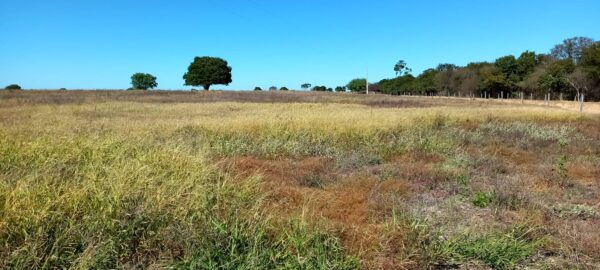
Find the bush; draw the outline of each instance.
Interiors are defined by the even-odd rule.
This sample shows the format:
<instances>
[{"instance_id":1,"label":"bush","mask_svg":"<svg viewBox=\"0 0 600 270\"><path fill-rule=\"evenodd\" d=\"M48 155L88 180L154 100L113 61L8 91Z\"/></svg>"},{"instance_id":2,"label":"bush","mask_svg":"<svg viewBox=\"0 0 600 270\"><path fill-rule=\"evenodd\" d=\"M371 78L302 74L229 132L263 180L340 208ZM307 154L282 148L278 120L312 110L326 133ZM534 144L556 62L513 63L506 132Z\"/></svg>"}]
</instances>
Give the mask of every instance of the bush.
<instances>
[{"instance_id":1,"label":"bush","mask_svg":"<svg viewBox=\"0 0 600 270\"><path fill-rule=\"evenodd\" d=\"M257 86L257 87L254 88L254 91L262 91L262 88Z\"/></svg>"},{"instance_id":2,"label":"bush","mask_svg":"<svg viewBox=\"0 0 600 270\"><path fill-rule=\"evenodd\" d=\"M15 84L11 84L7 86L4 88L7 90L18 90L22 89L19 85Z\"/></svg>"},{"instance_id":3,"label":"bush","mask_svg":"<svg viewBox=\"0 0 600 270\"><path fill-rule=\"evenodd\" d=\"M269 91L276 91L277 89L277 87L275 86L271 86L270 88L269 86Z\"/></svg>"},{"instance_id":4,"label":"bush","mask_svg":"<svg viewBox=\"0 0 600 270\"><path fill-rule=\"evenodd\" d=\"M286 87L282 87L278 90L283 91L287 91L290 90Z\"/></svg>"},{"instance_id":5,"label":"bush","mask_svg":"<svg viewBox=\"0 0 600 270\"><path fill-rule=\"evenodd\" d=\"M494 193L490 192L476 192L473 199L473 205L477 207L484 208L491 204L493 200L494 196Z\"/></svg>"}]
</instances>

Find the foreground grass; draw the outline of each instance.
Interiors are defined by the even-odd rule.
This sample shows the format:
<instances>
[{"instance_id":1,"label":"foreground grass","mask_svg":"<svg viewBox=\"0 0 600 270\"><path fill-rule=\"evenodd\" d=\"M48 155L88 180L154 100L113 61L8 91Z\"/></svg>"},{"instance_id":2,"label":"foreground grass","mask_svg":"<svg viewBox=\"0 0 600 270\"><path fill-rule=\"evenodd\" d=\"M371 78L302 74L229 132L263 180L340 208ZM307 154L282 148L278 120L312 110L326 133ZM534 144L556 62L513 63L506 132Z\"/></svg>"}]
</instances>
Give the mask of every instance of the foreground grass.
<instances>
[{"instance_id":1,"label":"foreground grass","mask_svg":"<svg viewBox=\"0 0 600 270\"><path fill-rule=\"evenodd\" d=\"M323 268L338 269L351 268L357 264L354 259L343 254L338 241L332 236L297 221L280 228L273 228L266 213L261 208L261 200L255 179L233 179L216 171L201 156L190 156L169 145L157 146L149 142L130 140L116 137L106 138L79 137L70 141L62 141L51 138L32 138L24 142L2 136L0 140L0 170L2 182L0 193L2 203L0 237L0 256L3 268L119 268L169 266L210 269L295 268Z\"/></svg>"},{"instance_id":2,"label":"foreground grass","mask_svg":"<svg viewBox=\"0 0 600 270\"><path fill-rule=\"evenodd\" d=\"M470 266L509 269L534 263L536 254L549 254L561 264L542 262L540 267L568 267L591 268L597 261L594 227L597 222L593 202L598 183L593 177L600 154L596 118L576 113L526 106L395 108L377 108L357 104L235 103L169 104L110 102L106 103L57 105L39 104L0 106L0 265L13 269L87 268L314 269L394 268L419 269ZM578 237L587 237L590 241L571 242L567 227L580 226Z\"/></svg>"}]
</instances>

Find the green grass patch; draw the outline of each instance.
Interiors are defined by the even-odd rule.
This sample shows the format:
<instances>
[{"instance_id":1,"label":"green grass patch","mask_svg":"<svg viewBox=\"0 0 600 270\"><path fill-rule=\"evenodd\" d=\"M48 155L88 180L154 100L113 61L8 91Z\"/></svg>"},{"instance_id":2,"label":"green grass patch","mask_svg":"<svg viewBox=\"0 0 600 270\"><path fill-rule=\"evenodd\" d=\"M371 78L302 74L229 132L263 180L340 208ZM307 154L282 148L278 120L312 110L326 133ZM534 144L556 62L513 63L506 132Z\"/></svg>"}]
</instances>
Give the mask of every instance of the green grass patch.
<instances>
[{"instance_id":1,"label":"green grass patch","mask_svg":"<svg viewBox=\"0 0 600 270\"><path fill-rule=\"evenodd\" d=\"M481 261L486 265L494 269L513 269L521 262L533 254L542 241L532 238L532 231L524 228L516 228L507 233L495 232L477 236L461 236L449 241L447 248L451 258L456 261L463 262L467 262L473 260Z\"/></svg>"}]
</instances>

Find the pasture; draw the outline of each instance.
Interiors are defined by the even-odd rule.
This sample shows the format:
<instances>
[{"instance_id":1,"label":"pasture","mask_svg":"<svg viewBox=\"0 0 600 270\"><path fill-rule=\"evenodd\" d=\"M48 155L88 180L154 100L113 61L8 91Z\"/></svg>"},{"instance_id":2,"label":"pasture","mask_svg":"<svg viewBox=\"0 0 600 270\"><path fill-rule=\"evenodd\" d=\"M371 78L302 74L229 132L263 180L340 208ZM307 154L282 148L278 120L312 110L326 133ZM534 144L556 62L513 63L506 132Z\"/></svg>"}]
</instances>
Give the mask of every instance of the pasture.
<instances>
[{"instance_id":1,"label":"pasture","mask_svg":"<svg viewBox=\"0 0 600 270\"><path fill-rule=\"evenodd\" d=\"M542 101L497 101L463 98L440 98L326 93L244 92L36 91L0 92L0 269L112 268L295 269L508 269L529 267L536 269L597 269L600 265L600 118L597 103L586 103L590 113L579 113L576 103L565 102L542 106Z\"/></svg>"}]
</instances>

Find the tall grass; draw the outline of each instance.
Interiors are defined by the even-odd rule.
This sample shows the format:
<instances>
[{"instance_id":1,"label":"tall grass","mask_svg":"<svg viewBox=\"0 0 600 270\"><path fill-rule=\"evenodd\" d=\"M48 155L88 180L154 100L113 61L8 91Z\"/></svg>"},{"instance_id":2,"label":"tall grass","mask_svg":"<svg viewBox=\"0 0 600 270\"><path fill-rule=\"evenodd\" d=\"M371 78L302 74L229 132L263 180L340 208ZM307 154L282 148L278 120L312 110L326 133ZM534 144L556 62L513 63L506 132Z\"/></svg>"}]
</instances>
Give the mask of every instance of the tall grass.
<instances>
[{"instance_id":1,"label":"tall grass","mask_svg":"<svg viewBox=\"0 0 600 270\"><path fill-rule=\"evenodd\" d=\"M11 269L92 268L177 267L215 269L269 269L283 267L326 269L355 268L356 260L344 254L335 235L317 228L291 223L282 227L273 227L268 214L261 207L262 198L258 192L258 179L236 179L220 173L208 164L202 155L189 155L172 145L155 145L142 138L111 137L107 138L82 137L66 140L45 137L24 139L1 134L0 139L0 221L0 266Z\"/></svg>"},{"instance_id":2,"label":"tall grass","mask_svg":"<svg viewBox=\"0 0 600 270\"><path fill-rule=\"evenodd\" d=\"M525 142L539 141L546 145L576 146L578 139L573 128L554 125L588 118L579 114L533 107L462 108L449 106L429 108L403 108L375 107L356 104L306 103L176 103L172 104L117 102L60 105L48 104L18 105L9 100L10 106L0 107L0 268L17 269L92 268L293 269L353 269L371 265L358 259L363 249L351 254L344 244L348 233L322 219L294 215L298 209L288 209L290 216L272 217L269 193L260 177L230 175L216 167L217 160L246 156L270 161L280 159L300 160L309 157L324 157L335 162L337 178L372 178L368 170L381 165L390 169L389 175L381 175L377 183L404 181L416 190L440 192L441 196L460 192L466 201L461 207L474 208L470 192L489 188L472 189L472 183L490 182L489 177L473 169L482 161L471 156L471 145L484 145L487 140L501 138L509 142L514 136ZM493 268L512 268L526 260L537 247L537 240L504 230L448 236L423 219L384 213L382 217L367 217L369 230L379 233L380 247L365 247L391 256L398 266L417 269L452 266L477 260ZM302 187L294 186L290 194L302 189L312 196L337 196L354 192L331 194L318 174ZM356 190L369 193L363 204L376 204L375 197L386 195L362 182ZM510 206L514 194L497 192L486 205L507 201ZM398 161L394 159L410 152L416 155ZM397 204L391 203L380 209L394 209ZM498 211L521 208L517 207L497 207ZM440 190L454 186L457 192ZM404 163L424 167L408 168ZM351 208L354 204L341 205Z\"/></svg>"}]
</instances>

